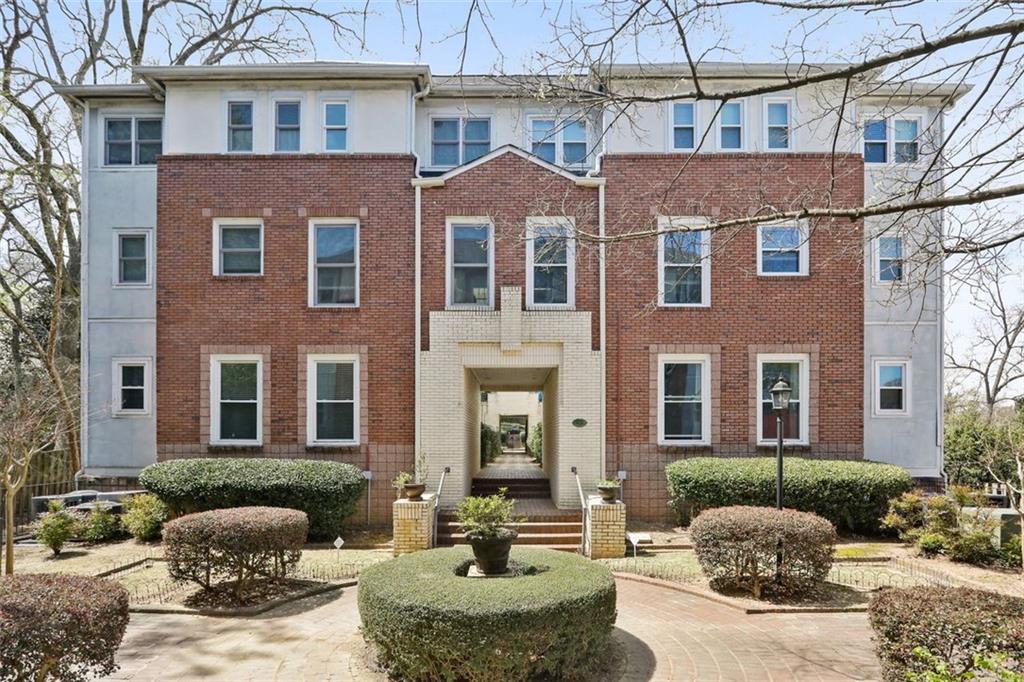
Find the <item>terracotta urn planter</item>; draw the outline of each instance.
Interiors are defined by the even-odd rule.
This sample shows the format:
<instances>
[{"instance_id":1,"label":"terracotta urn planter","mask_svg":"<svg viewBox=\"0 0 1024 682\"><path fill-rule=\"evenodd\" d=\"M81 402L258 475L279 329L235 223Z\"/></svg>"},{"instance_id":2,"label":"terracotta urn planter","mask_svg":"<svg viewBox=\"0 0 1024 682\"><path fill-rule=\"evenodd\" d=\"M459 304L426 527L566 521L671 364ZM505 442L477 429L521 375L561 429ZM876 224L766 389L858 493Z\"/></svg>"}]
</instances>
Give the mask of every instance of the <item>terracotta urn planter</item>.
<instances>
[{"instance_id":1,"label":"terracotta urn planter","mask_svg":"<svg viewBox=\"0 0 1024 682\"><path fill-rule=\"evenodd\" d=\"M426 488L425 483L406 483L403 487L403 491L406 498L413 501L420 501Z\"/></svg>"},{"instance_id":2,"label":"terracotta urn planter","mask_svg":"<svg viewBox=\"0 0 1024 682\"><path fill-rule=\"evenodd\" d=\"M483 536L470 533L466 536L472 548L477 568L483 575L500 575L507 571L510 551L514 540L519 533L514 529L504 528L499 531L498 535L491 535Z\"/></svg>"}]
</instances>

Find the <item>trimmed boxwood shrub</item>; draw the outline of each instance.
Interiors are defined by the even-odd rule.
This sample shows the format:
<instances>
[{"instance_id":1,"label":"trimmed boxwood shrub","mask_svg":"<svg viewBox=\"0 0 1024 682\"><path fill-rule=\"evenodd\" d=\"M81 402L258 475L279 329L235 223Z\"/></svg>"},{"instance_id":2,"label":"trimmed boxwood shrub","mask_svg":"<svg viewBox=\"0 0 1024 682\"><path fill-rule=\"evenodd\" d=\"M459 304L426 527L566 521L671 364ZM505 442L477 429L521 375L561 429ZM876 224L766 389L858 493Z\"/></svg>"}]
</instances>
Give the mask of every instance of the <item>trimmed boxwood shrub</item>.
<instances>
[{"instance_id":1,"label":"trimmed boxwood shrub","mask_svg":"<svg viewBox=\"0 0 1024 682\"><path fill-rule=\"evenodd\" d=\"M833 461L786 457L784 463L784 503L786 507L814 513L831 521L837 528L860 533L877 533L881 519L886 514L889 500L911 489L911 479L903 467L864 461ZM666 468L669 496L678 510L687 507L695 514L704 509L733 505L773 506L775 501L776 461L774 457L743 458L698 457L672 462Z\"/></svg>"},{"instance_id":2,"label":"trimmed boxwood shrub","mask_svg":"<svg viewBox=\"0 0 1024 682\"><path fill-rule=\"evenodd\" d=\"M364 491L366 482L358 468L350 464L317 460L294 460L255 458L195 458L165 461L148 466L140 474L140 483L166 503L175 515L225 508L248 506L286 507L306 512L309 520L309 536L315 539L331 538L340 532L344 520L354 512L357 501Z\"/></svg>"},{"instance_id":3,"label":"trimmed boxwood shrub","mask_svg":"<svg viewBox=\"0 0 1024 682\"><path fill-rule=\"evenodd\" d=\"M162 524L168 519L169 511L166 505L156 496L152 494L138 494L130 497L125 503L125 511L122 517L123 526L136 540L145 541L156 540L160 535Z\"/></svg>"},{"instance_id":4,"label":"trimmed boxwood shrub","mask_svg":"<svg viewBox=\"0 0 1024 682\"><path fill-rule=\"evenodd\" d=\"M218 581L233 579L236 597L241 597L250 581L258 577L277 579L284 577L290 567L298 562L307 536L308 522L305 512L290 509L266 507L241 507L190 514L168 522L163 526L163 539L169 574L176 580L193 582L208 590Z\"/></svg>"},{"instance_id":5,"label":"trimmed boxwood shrub","mask_svg":"<svg viewBox=\"0 0 1024 682\"><path fill-rule=\"evenodd\" d=\"M714 588L730 587L750 591L755 598L760 598L763 588L770 584L773 591L794 594L806 592L825 580L832 565L836 534L835 529L830 522L812 513L761 507L732 506L706 510L691 525L690 531L698 561ZM781 539L783 551L781 582L776 582L777 547Z\"/></svg>"},{"instance_id":6,"label":"trimmed boxwood shrub","mask_svg":"<svg viewBox=\"0 0 1024 682\"><path fill-rule=\"evenodd\" d=\"M884 590L873 597L869 606L869 618L876 635L875 640L885 679L895 682L908 679L908 673L922 675L933 668L936 661L946 667L951 674L950 679L974 668L976 654L985 657L1005 657L1006 669L1024 674L1024 599L969 588L913 587ZM928 656L915 654L915 649L927 651Z\"/></svg>"},{"instance_id":7,"label":"trimmed boxwood shrub","mask_svg":"<svg viewBox=\"0 0 1024 682\"><path fill-rule=\"evenodd\" d=\"M66 682L77 682L111 674L118 669L115 656L129 621L129 600L127 591L116 582L95 577L57 574L19 574L0 578L0 680L60 680Z\"/></svg>"},{"instance_id":8,"label":"trimmed boxwood shrub","mask_svg":"<svg viewBox=\"0 0 1024 682\"><path fill-rule=\"evenodd\" d=\"M523 680L539 677L554 679L593 679L595 667L603 661L616 616L616 589L610 569L580 556L551 550L516 547L511 556L517 577L488 579L462 577L474 559L466 547L429 550L407 555L366 568L361 574L358 598L364 636L375 646L378 660L398 680Z\"/></svg>"}]
</instances>

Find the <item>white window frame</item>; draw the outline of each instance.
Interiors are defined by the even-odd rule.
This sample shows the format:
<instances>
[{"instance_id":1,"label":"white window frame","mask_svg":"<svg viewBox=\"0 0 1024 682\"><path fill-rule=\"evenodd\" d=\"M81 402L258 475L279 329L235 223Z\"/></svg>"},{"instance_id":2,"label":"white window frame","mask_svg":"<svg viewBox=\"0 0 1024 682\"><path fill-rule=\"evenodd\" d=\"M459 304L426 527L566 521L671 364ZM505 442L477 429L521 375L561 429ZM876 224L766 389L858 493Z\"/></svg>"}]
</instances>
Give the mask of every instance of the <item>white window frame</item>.
<instances>
[{"instance_id":1,"label":"white window frame","mask_svg":"<svg viewBox=\"0 0 1024 682\"><path fill-rule=\"evenodd\" d=\"M711 232L706 229L700 230L702 236L701 251L701 284L702 294L700 303L676 303L666 302L665 297L666 288L665 283L665 235L659 234L658 241L658 305L662 307L675 308L692 308L711 307ZM658 221L659 232L664 232L676 227L702 228L708 226L708 219L701 217L687 217L659 216Z\"/></svg>"},{"instance_id":2,"label":"white window frame","mask_svg":"<svg viewBox=\"0 0 1024 682\"><path fill-rule=\"evenodd\" d=\"M271 147L274 153L279 154L295 154L302 153L303 149L303 136L302 132L303 124L303 98L299 96L280 95L271 99ZM298 107L298 123L295 125L287 125L286 129L291 130L293 129L298 131L298 147L294 150L282 150L278 148L278 142L277 135L279 126L278 121L278 106L282 104L296 104Z\"/></svg>"},{"instance_id":3,"label":"white window frame","mask_svg":"<svg viewBox=\"0 0 1024 682\"><path fill-rule=\"evenodd\" d=\"M345 98L324 98L320 102L321 151L330 154L340 154L349 153L351 139L351 117L352 107L349 99ZM345 126L327 124L327 105L345 105ZM346 134L345 148L340 150L327 148L327 134L329 130L344 130Z\"/></svg>"},{"instance_id":4,"label":"white window frame","mask_svg":"<svg viewBox=\"0 0 1024 682\"><path fill-rule=\"evenodd\" d=\"M100 166L106 169L127 169L154 170L157 166L156 162L149 164L139 164L138 156L137 121L142 120L159 120L161 124L161 155L166 141L165 136L164 115L159 112L152 112L132 111L123 113L112 110L100 116L99 146ZM131 163L125 164L108 164L106 130L107 120L129 120L131 133L130 139L131 151Z\"/></svg>"},{"instance_id":5,"label":"white window frame","mask_svg":"<svg viewBox=\"0 0 1024 682\"><path fill-rule=\"evenodd\" d=\"M575 222L572 218L566 217L547 218L543 217L528 217L526 223L526 253L527 307L534 309L575 309L575 297L576 241L574 236ZM560 230L565 232L566 239L567 303L534 303L535 270L534 255L535 239L542 230Z\"/></svg>"},{"instance_id":6,"label":"white window frame","mask_svg":"<svg viewBox=\"0 0 1024 682\"><path fill-rule=\"evenodd\" d=\"M478 310L494 308L495 290L494 224L490 218L482 217L447 217L446 222L446 251L445 255L446 275L445 281L446 291L446 309L467 309ZM458 303L453 302L454 290L454 270L453 229L455 225L462 226L487 227L488 231L488 301L486 305L480 304Z\"/></svg>"},{"instance_id":7,"label":"white window frame","mask_svg":"<svg viewBox=\"0 0 1024 682\"><path fill-rule=\"evenodd\" d=\"M306 417L307 446L356 446L360 444L360 359L358 354L311 354L307 356ZM316 434L316 407L317 403L316 390L316 382L317 378L316 367L317 362L330 363L353 364L353 439L317 439Z\"/></svg>"},{"instance_id":8,"label":"white window frame","mask_svg":"<svg viewBox=\"0 0 1024 682\"><path fill-rule=\"evenodd\" d=\"M705 447L711 445L711 410L712 406L711 385L711 356L707 354L659 354L658 359L657 400L658 438L658 444L662 446L679 447ZM666 364L701 364L701 438L697 440L679 440L667 438L665 434L665 392L664 377Z\"/></svg>"},{"instance_id":9,"label":"white window frame","mask_svg":"<svg viewBox=\"0 0 1024 682\"><path fill-rule=\"evenodd\" d=\"M228 95L224 101L224 119L225 143L224 148L226 153L233 154L252 154L256 152L257 148L257 110L255 98L247 95L233 96ZM232 126L230 112L232 104L249 104L251 109L251 122L249 126L252 136L252 142L251 149L247 150L235 150L231 149L231 132Z\"/></svg>"},{"instance_id":10,"label":"white window frame","mask_svg":"<svg viewBox=\"0 0 1024 682\"><path fill-rule=\"evenodd\" d=\"M153 380L152 365L152 357L113 357L112 362L112 372L111 377L112 395L111 414L115 417L128 417L149 416L152 411ZM122 370L123 366L143 366L143 409L125 409L121 407L123 382Z\"/></svg>"},{"instance_id":11,"label":"white window frame","mask_svg":"<svg viewBox=\"0 0 1024 682\"><path fill-rule=\"evenodd\" d=\"M759 277L807 277L809 273L809 227L806 221L802 220L795 223L788 222L761 224L757 226L757 273ZM796 227L800 232L801 237L798 249L798 259L799 267L798 272L766 272L763 268L763 232L765 228Z\"/></svg>"},{"instance_id":12,"label":"white window frame","mask_svg":"<svg viewBox=\"0 0 1024 682\"><path fill-rule=\"evenodd\" d=\"M526 148L532 154L541 158L533 152L533 134L532 130L533 122L537 120L552 120L554 124L552 137L546 139L544 143L549 140L555 144L555 160L554 165L566 168L585 168L591 165L591 159L593 152L591 134L591 122L584 116L575 117L569 116L535 114L527 117L527 139ZM584 124L586 153L582 162L575 163L566 163L564 157L564 128L566 123L581 122ZM570 144L579 144L571 141Z\"/></svg>"},{"instance_id":13,"label":"white window frame","mask_svg":"<svg viewBox=\"0 0 1024 682\"><path fill-rule=\"evenodd\" d=\"M885 113L881 111L866 111L860 117L860 125L861 151L866 167L881 168L891 166L911 166L919 165L923 158L922 142L925 134L925 115L917 113ZM917 122L917 160L912 162L897 162L895 158L895 122L897 120L913 120ZM880 120L884 121L886 133L886 162L868 162L866 155L866 146L869 142L876 143L881 141L869 141L865 139L864 134L868 121Z\"/></svg>"},{"instance_id":14,"label":"white window frame","mask_svg":"<svg viewBox=\"0 0 1024 682\"><path fill-rule=\"evenodd\" d=\"M777 153L782 152L782 153L794 151L794 127L793 123L794 103L794 98L790 97L767 97L763 99L762 117L763 121L762 131L763 139L763 147L766 152ZM769 146L769 129L773 127L780 127L770 125L768 113L770 104L785 104L787 107L787 121L786 125L787 133L787 146L780 148L773 148Z\"/></svg>"},{"instance_id":15,"label":"white window frame","mask_svg":"<svg viewBox=\"0 0 1024 682\"><path fill-rule=\"evenodd\" d=\"M153 258L151 248L151 234L152 230L143 228L115 228L113 232L112 287L122 289L143 289L152 287ZM142 236L145 240L146 277L144 282L122 282L120 269L121 253L121 240L122 236Z\"/></svg>"},{"instance_id":16,"label":"white window frame","mask_svg":"<svg viewBox=\"0 0 1024 682\"><path fill-rule=\"evenodd\" d=\"M891 164L899 166L914 166L921 163L923 154L922 145L922 141L924 137L924 114L894 114L887 118L891 121L891 134L887 135L890 148L889 158ZM896 143L906 143L906 141L896 141L896 129L895 122L898 120L912 120L917 122L917 135L914 141L917 146L917 158L913 161L896 161Z\"/></svg>"},{"instance_id":17,"label":"white window frame","mask_svg":"<svg viewBox=\"0 0 1024 682\"><path fill-rule=\"evenodd\" d=\"M213 235L212 239L213 253L213 275L217 277L252 277L263 276L264 272L265 250L264 224L262 219L254 218L214 218L213 223ZM221 248L221 228L226 227L238 227L245 226L258 227L260 235L260 273L222 273Z\"/></svg>"},{"instance_id":18,"label":"white window frame","mask_svg":"<svg viewBox=\"0 0 1024 682\"><path fill-rule=\"evenodd\" d=\"M763 402L761 392L763 384L763 365L773 363L800 363L799 380L803 395L799 398L801 433L800 438L794 439L784 434L784 444L795 445L809 445L809 433L810 429L809 416L810 399L811 391L809 376L810 354L799 353L795 354L757 354L756 397L757 445L772 445L776 443L776 439L766 440L762 438L763 430Z\"/></svg>"},{"instance_id":19,"label":"white window frame","mask_svg":"<svg viewBox=\"0 0 1024 682\"><path fill-rule=\"evenodd\" d=\"M473 115L462 113L454 113L446 114L439 112L429 116L429 143L430 167L441 169L455 168L466 163L465 156L465 132L464 128L467 121L472 120L488 120L488 153L494 150L493 137L494 125L493 116L489 114ZM439 164L434 164L433 151L434 141L433 134L435 120L456 120L458 131L456 146L458 151L458 163L453 165ZM473 144L480 144L480 142L469 142ZM477 159L482 158L486 153Z\"/></svg>"},{"instance_id":20,"label":"white window frame","mask_svg":"<svg viewBox=\"0 0 1024 682\"><path fill-rule=\"evenodd\" d=\"M715 117L716 121L715 129L716 133L715 147L719 152L726 153L741 153L746 151L748 146L748 128L746 119L747 111L747 105L746 98L731 99L726 104L738 104L740 108L740 146L737 148L726 148L722 146L722 111L724 107L724 103L717 108Z\"/></svg>"},{"instance_id":21,"label":"white window frame","mask_svg":"<svg viewBox=\"0 0 1024 682\"><path fill-rule=\"evenodd\" d=\"M360 304L360 237L361 233L359 220L355 218L313 218L308 221L308 269L307 274L308 296L308 305L312 308L358 308ZM355 231L354 245L355 289L354 303L318 303L317 298L317 273L316 250L316 227L352 227Z\"/></svg>"},{"instance_id":22,"label":"white window frame","mask_svg":"<svg viewBox=\"0 0 1024 682\"><path fill-rule=\"evenodd\" d=\"M693 99L684 99L669 102L667 123L668 121L668 148L672 151L696 151L700 146L701 141L698 132L701 130L700 125L699 108L698 101ZM676 104L690 104L693 108L693 123L692 125L694 132L693 138L694 142L692 147L679 147L675 145L675 129L690 126L676 126L674 116L674 109Z\"/></svg>"},{"instance_id":23,"label":"white window frame","mask_svg":"<svg viewBox=\"0 0 1024 682\"><path fill-rule=\"evenodd\" d=\"M911 360L906 357L881 357L872 359L873 411L873 416L881 418L889 417L902 418L910 416L911 412ZM902 366L902 373L903 383L902 387L903 395L903 407L899 410L881 408L881 393L882 389L880 377L881 367L897 365Z\"/></svg>"},{"instance_id":24,"label":"white window frame","mask_svg":"<svg viewBox=\"0 0 1024 682\"><path fill-rule=\"evenodd\" d=\"M872 240L873 260L873 266L874 274L873 281L876 286L889 287L906 283L909 273L906 254L906 242L903 235L879 234ZM894 238L900 240L901 254L900 260L901 264L901 278L892 280L881 280L882 268L881 240L884 238Z\"/></svg>"},{"instance_id":25,"label":"white window frame","mask_svg":"<svg viewBox=\"0 0 1024 682\"><path fill-rule=\"evenodd\" d=\"M262 446L263 440L263 415L264 411L263 390L263 356L259 354L218 354L210 356L210 423L209 444L215 446ZM255 363L257 367L256 380L257 387L256 414L256 440L224 440L220 434L220 397L221 385L220 364Z\"/></svg>"}]
</instances>

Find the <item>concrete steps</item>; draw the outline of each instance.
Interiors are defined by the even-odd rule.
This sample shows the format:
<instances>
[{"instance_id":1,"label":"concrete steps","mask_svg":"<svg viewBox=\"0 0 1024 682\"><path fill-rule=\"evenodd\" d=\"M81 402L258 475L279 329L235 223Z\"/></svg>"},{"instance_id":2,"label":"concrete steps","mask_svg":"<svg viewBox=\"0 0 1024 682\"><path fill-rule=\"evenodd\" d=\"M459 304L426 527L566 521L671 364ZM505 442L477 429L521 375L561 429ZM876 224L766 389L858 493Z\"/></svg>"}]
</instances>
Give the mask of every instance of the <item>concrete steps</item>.
<instances>
[{"instance_id":1,"label":"concrete steps","mask_svg":"<svg viewBox=\"0 0 1024 682\"><path fill-rule=\"evenodd\" d=\"M515 525L519 534L512 544L547 548L572 552L578 551L582 538L582 522L578 515L550 514L528 515L527 521ZM439 514L436 544L440 546L464 545L468 543L452 513L448 511Z\"/></svg>"},{"instance_id":2,"label":"concrete steps","mask_svg":"<svg viewBox=\"0 0 1024 682\"><path fill-rule=\"evenodd\" d=\"M545 478L475 478L472 482L471 495L476 496L486 496L496 494L502 489L507 489L507 496L516 499L539 499L550 498L550 481Z\"/></svg>"}]
</instances>

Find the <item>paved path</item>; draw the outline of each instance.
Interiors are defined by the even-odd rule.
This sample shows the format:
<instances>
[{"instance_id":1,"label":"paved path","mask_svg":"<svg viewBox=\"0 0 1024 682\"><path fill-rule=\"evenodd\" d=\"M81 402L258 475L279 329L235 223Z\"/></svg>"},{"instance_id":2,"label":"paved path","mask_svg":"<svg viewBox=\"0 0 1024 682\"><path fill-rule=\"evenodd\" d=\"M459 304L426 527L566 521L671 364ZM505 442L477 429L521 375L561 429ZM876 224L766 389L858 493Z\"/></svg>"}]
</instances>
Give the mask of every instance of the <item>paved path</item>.
<instances>
[{"instance_id":1,"label":"paved path","mask_svg":"<svg viewBox=\"0 0 1024 682\"><path fill-rule=\"evenodd\" d=\"M619 581L619 613L616 635L627 657L623 681L657 680L744 681L862 680L879 678L865 614L817 614L747 615L700 598L630 581ZM354 588L288 605L259 617L242 620L170 615L133 614L119 657L122 668L113 679L152 680L351 680L380 682L381 677L365 669Z\"/></svg>"}]
</instances>

